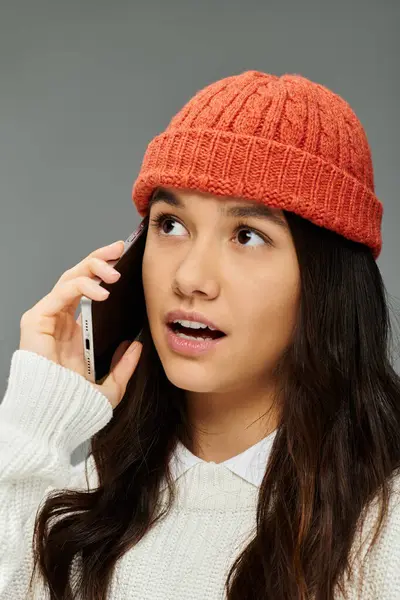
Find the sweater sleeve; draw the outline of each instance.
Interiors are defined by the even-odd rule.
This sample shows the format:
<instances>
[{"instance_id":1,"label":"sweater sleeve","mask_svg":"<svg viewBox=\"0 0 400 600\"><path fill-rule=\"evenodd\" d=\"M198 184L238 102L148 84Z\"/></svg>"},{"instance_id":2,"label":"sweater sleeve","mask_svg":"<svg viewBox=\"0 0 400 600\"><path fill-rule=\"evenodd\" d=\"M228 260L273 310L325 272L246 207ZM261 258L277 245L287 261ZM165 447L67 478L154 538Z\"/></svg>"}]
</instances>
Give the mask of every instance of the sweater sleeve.
<instances>
[{"instance_id":1,"label":"sweater sleeve","mask_svg":"<svg viewBox=\"0 0 400 600\"><path fill-rule=\"evenodd\" d=\"M6 393L0 406L0 600L21 600L28 597L28 589L33 567L32 536L36 514L39 506L51 491L62 488L75 489L87 489L85 470L85 461L74 467L71 463L71 453L83 442L90 438L111 420L113 413L112 407L107 398L92 386L83 376L35 353L24 350L16 350L12 357Z\"/></svg>"}]
</instances>

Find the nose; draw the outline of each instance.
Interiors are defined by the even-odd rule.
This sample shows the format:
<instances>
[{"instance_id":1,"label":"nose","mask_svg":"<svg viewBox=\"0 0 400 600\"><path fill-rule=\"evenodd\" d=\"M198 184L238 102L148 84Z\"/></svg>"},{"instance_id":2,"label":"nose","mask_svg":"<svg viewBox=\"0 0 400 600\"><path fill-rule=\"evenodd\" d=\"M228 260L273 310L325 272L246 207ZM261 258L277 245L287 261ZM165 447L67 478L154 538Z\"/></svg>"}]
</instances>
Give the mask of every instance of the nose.
<instances>
[{"instance_id":1,"label":"nose","mask_svg":"<svg viewBox=\"0 0 400 600\"><path fill-rule=\"evenodd\" d=\"M219 293L220 284L219 284L217 252L213 244L208 241L205 243L198 242L194 242L189 249L185 249L185 255L180 261L175 273L173 284L173 289L177 294L189 297L196 295L202 296L208 299L214 299Z\"/></svg>"}]
</instances>

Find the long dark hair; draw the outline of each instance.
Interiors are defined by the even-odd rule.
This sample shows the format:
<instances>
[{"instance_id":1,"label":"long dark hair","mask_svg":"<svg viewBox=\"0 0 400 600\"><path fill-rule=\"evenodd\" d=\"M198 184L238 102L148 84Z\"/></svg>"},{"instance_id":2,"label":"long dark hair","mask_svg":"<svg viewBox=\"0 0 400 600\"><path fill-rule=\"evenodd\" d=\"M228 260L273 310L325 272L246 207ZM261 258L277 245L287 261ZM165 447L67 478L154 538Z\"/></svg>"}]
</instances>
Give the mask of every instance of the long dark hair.
<instances>
[{"instance_id":1,"label":"long dark hair","mask_svg":"<svg viewBox=\"0 0 400 600\"><path fill-rule=\"evenodd\" d=\"M285 212L297 253L301 280L301 295L297 319L292 341L279 362L282 399L280 421L258 498L256 535L234 563L226 582L227 600L302 600L312 596L319 600L332 600L336 584L344 592L344 572L352 573L349 558L358 520L375 496L381 500L379 518L371 548L380 531L389 506L391 476L400 465L400 379L392 366L390 343L392 339L388 296L378 267L369 248L316 225L293 213ZM167 379L156 351L146 322L142 333L143 351L137 368L111 421L91 439L91 451L97 470L100 486L90 491L57 490L46 499L35 523L34 544L35 565L51 591L51 600L66 600L74 597L69 575L74 558L80 557L79 593L87 600L105 600L117 560L141 539L155 522L168 512L174 501L174 485L168 469L168 462L178 439L190 439L190 429L186 420L185 395ZM163 476L168 482L169 502L164 511L156 511L159 488ZM49 528L49 520L55 517L56 521Z\"/></svg>"}]
</instances>

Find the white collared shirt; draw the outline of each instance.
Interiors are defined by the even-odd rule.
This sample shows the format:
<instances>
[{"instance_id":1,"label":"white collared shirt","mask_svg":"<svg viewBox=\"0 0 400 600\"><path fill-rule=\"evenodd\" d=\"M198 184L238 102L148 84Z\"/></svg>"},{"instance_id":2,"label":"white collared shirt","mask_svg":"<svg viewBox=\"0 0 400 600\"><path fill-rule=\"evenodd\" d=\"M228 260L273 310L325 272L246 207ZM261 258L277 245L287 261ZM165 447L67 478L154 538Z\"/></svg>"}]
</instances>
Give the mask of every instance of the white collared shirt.
<instances>
[{"instance_id":1,"label":"white collared shirt","mask_svg":"<svg viewBox=\"0 0 400 600\"><path fill-rule=\"evenodd\" d=\"M256 486L259 487L263 479L267 464L268 458L277 429L275 430L258 442L243 452L219 464L226 467L239 476ZM170 466L173 479L176 480L188 470L198 463L207 462L193 454L186 446L179 441L171 460ZM213 460L208 464L216 464Z\"/></svg>"}]
</instances>

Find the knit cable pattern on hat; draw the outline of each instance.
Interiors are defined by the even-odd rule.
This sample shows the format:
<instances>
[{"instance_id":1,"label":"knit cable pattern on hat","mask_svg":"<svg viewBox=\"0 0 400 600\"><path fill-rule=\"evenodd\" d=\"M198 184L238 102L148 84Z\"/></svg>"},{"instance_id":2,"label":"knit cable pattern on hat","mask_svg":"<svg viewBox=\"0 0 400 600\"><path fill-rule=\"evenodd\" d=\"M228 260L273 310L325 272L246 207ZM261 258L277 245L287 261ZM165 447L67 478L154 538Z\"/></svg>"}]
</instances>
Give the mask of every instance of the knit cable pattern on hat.
<instances>
[{"instance_id":1,"label":"knit cable pattern on hat","mask_svg":"<svg viewBox=\"0 0 400 600\"><path fill-rule=\"evenodd\" d=\"M146 216L150 195L157 186L199 190L218 196L228 196L257 201L296 213L318 225L336 232L351 240L370 246L375 260L382 248L381 229L383 206L375 194L371 151L362 125L349 104L342 98L324 86L297 74L273 75L256 71L247 71L241 74L230 76L207 86L196 93L171 120L165 131L154 138L147 147L140 171L132 189L132 198L141 216Z\"/></svg>"}]
</instances>

